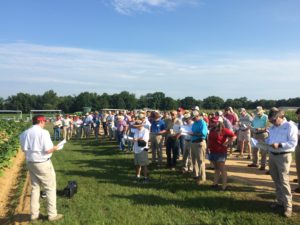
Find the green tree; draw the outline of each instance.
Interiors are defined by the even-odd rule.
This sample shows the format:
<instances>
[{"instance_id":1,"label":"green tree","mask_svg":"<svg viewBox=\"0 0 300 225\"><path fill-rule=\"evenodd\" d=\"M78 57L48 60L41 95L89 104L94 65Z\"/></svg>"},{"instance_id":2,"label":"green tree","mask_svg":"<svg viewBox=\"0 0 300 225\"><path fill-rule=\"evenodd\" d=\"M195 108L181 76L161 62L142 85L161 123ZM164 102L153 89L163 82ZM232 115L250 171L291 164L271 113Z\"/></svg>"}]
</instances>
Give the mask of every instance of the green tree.
<instances>
[{"instance_id":1,"label":"green tree","mask_svg":"<svg viewBox=\"0 0 300 225\"><path fill-rule=\"evenodd\" d=\"M15 110L20 110L24 113L29 113L32 108L33 103L32 100L31 95L24 93L18 93L17 95L13 96L9 96L6 101L5 106L6 109Z\"/></svg>"},{"instance_id":2,"label":"green tree","mask_svg":"<svg viewBox=\"0 0 300 225\"><path fill-rule=\"evenodd\" d=\"M43 103L42 109L57 109L57 106L59 102L58 99L59 99L57 95L53 90L48 90L50 91L46 91L42 96L41 99Z\"/></svg>"},{"instance_id":3,"label":"green tree","mask_svg":"<svg viewBox=\"0 0 300 225\"><path fill-rule=\"evenodd\" d=\"M1 96L0 99L0 109L3 110L4 108L5 101L4 100Z\"/></svg>"},{"instance_id":4,"label":"green tree","mask_svg":"<svg viewBox=\"0 0 300 225\"><path fill-rule=\"evenodd\" d=\"M132 110L136 108L137 104L137 100L134 94L132 94L128 93L130 92L124 91L119 94L119 98L123 99L124 103L125 103L125 107L123 108L128 109ZM122 103L120 102L120 104L124 104Z\"/></svg>"},{"instance_id":5,"label":"green tree","mask_svg":"<svg viewBox=\"0 0 300 225\"><path fill-rule=\"evenodd\" d=\"M67 96L59 97L59 102L57 106L57 108L61 110L66 113L71 113L79 111L82 111L82 108L77 108L75 102L75 97L68 95L70 96Z\"/></svg>"},{"instance_id":6,"label":"green tree","mask_svg":"<svg viewBox=\"0 0 300 225\"><path fill-rule=\"evenodd\" d=\"M206 109L219 109L223 108L224 102L225 101L221 98L216 96L210 96L204 99L203 100L203 107Z\"/></svg>"},{"instance_id":7,"label":"green tree","mask_svg":"<svg viewBox=\"0 0 300 225\"><path fill-rule=\"evenodd\" d=\"M80 93L75 99L76 108L77 110L75 111L82 111L83 109L83 107L92 107L93 111L94 109L98 109L97 100L97 95L96 93L82 92L84 93Z\"/></svg>"},{"instance_id":8,"label":"green tree","mask_svg":"<svg viewBox=\"0 0 300 225\"><path fill-rule=\"evenodd\" d=\"M179 100L180 104L181 107L185 109L191 109L196 106L198 105L198 101L192 97L186 97L183 99Z\"/></svg>"},{"instance_id":9,"label":"green tree","mask_svg":"<svg viewBox=\"0 0 300 225\"><path fill-rule=\"evenodd\" d=\"M106 93L104 93L98 97L99 106L99 110L100 109L110 108L110 96Z\"/></svg>"},{"instance_id":10,"label":"green tree","mask_svg":"<svg viewBox=\"0 0 300 225\"><path fill-rule=\"evenodd\" d=\"M161 110L172 110L178 108L178 102L172 98L170 97L166 97L162 99L160 107Z\"/></svg>"}]
</instances>

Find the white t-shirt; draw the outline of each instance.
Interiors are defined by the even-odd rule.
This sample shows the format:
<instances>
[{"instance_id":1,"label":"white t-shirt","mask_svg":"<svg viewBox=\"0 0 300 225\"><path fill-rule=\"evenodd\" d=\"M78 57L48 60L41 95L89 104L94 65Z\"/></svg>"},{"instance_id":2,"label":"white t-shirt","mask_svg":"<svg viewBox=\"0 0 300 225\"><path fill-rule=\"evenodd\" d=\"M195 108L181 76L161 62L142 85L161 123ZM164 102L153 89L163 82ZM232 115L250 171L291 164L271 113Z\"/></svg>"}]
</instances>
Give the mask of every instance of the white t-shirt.
<instances>
[{"instance_id":1,"label":"white t-shirt","mask_svg":"<svg viewBox=\"0 0 300 225\"><path fill-rule=\"evenodd\" d=\"M24 151L26 156L26 160L29 162L43 162L49 159L52 155L53 154L47 154L46 151L52 148L53 148L53 143L50 136L50 133L46 130L42 128L38 125L35 125L23 132L20 136L20 141L22 150Z\"/></svg>"},{"instance_id":2,"label":"white t-shirt","mask_svg":"<svg viewBox=\"0 0 300 225\"><path fill-rule=\"evenodd\" d=\"M134 142L134 147L133 145L134 151L134 153L137 154L142 152L143 150L144 152L144 148L148 148L149 134L149 130L145 128L140 129L142 130L136 129L136 133L135 131L134 136L135 139L139 139L141 138L146 142L146 146L144 147L139 147L137 141Z\"/></svg>"}]
</instances>

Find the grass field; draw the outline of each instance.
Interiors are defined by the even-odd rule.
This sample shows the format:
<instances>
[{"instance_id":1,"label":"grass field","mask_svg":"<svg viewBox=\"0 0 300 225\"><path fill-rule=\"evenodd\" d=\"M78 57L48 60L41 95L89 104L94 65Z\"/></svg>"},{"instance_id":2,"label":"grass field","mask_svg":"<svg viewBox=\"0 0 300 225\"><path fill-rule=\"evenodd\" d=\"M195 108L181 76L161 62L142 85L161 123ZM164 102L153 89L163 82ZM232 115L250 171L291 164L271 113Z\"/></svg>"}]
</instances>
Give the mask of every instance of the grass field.
<instances>
[{"instance_id":1,"label":"grass field","mask_svg":"<svg viewBox=\"0 0 300 225\"><path fill-rule=\"evenodd\" d=\"M208 176L207 184L198 187L190 175L184 175L179 172L162 168L150 167L151 182L147 184L138 184L134 183L133 153L120 153L114 142L103 141L100 145L93 140L72 141L66 144L63 150L55 153L52 159L57 174L58 196L58 212L64 214L64 219L55 223L56 224L80 225L115 224L171 224L240 224L300 224L300 217L296 216L290 219L283 218L280 214L273 212L269 207L270 202L274 197L274 195L255 191L252 187L241 184L231 182L231 190L224 192L211 190L209 186L211 182L211 175ZM70 199L59 195L69 180L76 180L78 184L78 193ZM42 204L41 214L46 215L46 200L41 200ZM32 224L52 224L45 219Z\"/></svg>"}]
</instances>

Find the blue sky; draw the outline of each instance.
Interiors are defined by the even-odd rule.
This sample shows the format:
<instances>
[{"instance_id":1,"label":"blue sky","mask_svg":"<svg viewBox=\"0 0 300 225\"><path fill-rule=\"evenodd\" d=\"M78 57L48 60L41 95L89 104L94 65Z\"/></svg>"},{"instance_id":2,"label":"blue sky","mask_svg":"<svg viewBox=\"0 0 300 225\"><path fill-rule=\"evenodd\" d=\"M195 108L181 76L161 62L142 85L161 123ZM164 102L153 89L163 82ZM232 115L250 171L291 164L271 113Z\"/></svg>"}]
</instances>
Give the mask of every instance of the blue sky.
<instances>
[{"instance_id":1,"label":"blue sky","mask_svg":"<svg viewBox=\"0 0 300 225\"><path fill-rule=\"evenodd\" d=\"M245 96L250 99L277 99L299 97L300 71L300 0L294 0L134 0L49 0L45 1L31 0L0 0L0 96L4 98L19 92L34 94L41 94L51 89L59 95L76 95L84 91L113 94L126 90L139 96L148 93L160 91L173 98L181 98L189 96L199 99L214 95L225 99Z\"/></svg>"}]
</instances>

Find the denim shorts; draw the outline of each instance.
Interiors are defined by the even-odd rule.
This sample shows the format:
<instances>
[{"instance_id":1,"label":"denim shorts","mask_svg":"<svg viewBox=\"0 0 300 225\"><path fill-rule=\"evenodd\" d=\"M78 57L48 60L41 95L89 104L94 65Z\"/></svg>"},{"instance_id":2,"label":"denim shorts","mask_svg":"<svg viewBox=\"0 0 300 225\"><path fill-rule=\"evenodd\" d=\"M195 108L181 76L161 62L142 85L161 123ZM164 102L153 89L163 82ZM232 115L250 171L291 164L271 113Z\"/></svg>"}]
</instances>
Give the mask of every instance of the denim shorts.
<instances>
[{"instance_id":1,"label":"denim shorts","mask_svg":"<svg viewBox=\"0 0 300 225\"><path fill-rule=\"evenodd\" d=\"M209 156L209 160L215 162L225 162L227 158L227 154L225 153L210 153Z\"/></svg>"}]
</instances>

